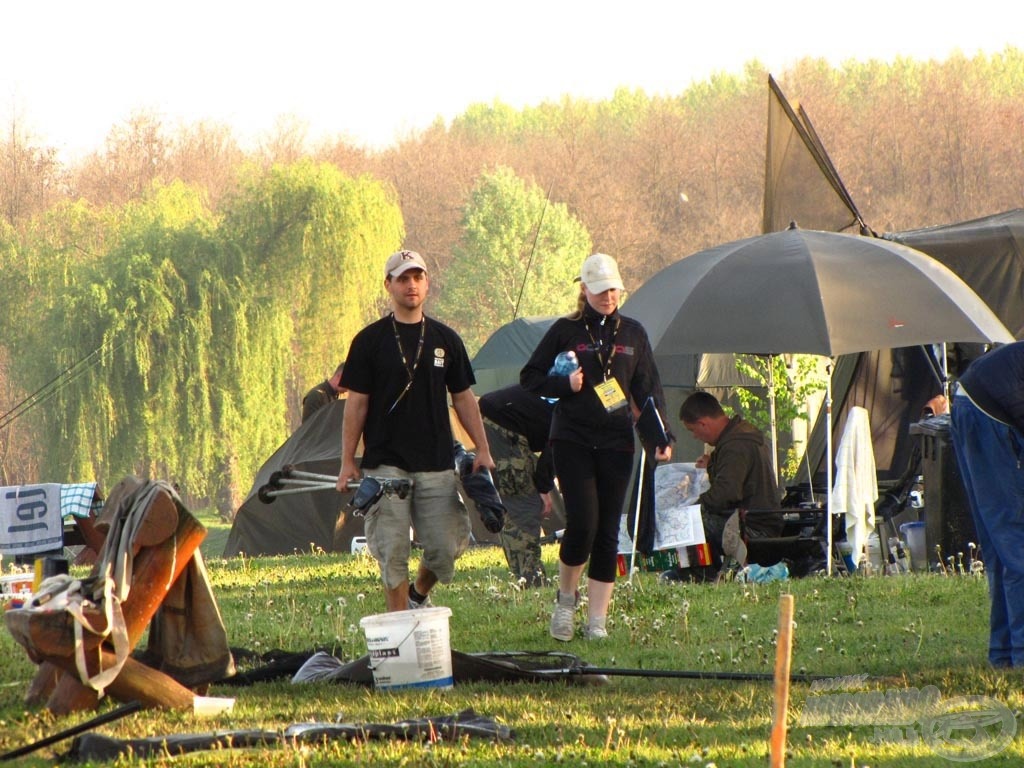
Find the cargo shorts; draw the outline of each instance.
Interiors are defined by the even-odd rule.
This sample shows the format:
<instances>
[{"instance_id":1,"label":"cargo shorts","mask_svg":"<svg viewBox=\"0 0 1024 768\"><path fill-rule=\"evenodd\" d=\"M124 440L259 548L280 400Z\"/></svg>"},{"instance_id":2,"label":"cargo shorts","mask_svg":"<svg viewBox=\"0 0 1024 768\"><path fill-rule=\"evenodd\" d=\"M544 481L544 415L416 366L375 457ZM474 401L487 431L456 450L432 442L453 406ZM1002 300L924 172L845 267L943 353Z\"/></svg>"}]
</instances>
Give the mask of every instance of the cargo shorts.
<instances>
[{"instance_id":1,"label":"cargo shorts","mask_svg":"<svg viewBox=\"0 0 1024 768\"><path fill-rule=\"evenodd\" d=\"M381 466L365 472L377 478L407 478L412 480L412 490L405 499L386 494L366 513L365 530L368 549L378 562L383 583L387 589L395 589L410 578L409 565L411 550L410 528L414 529L417 540L423 548L421 565L433 572L440 583L450 583L454 576L455 561L468 547L471 528L467 509L459 492L454 469L435 472L408 472L392 466Z\"/></svg>"}]
</instances>

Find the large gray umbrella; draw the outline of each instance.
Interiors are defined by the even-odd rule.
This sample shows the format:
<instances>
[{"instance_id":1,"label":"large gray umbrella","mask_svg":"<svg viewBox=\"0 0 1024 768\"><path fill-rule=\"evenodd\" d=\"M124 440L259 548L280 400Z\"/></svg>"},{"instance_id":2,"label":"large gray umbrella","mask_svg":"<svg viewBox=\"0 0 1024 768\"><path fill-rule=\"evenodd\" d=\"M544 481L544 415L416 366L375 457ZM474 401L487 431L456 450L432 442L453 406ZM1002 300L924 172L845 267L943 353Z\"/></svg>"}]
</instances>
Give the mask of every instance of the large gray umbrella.
<instances>
[{"instance_id":1,"label":"large gray umbrella","mask_svg":"<svg viewBox=\"0 0 1024 768\"><path fill-rule=\"evenodd\" d=\"M879 238L794 228L721 245L681 259L653 276L629 298L630 314L644 323L656 353L743 352L759 354L802 353L830 356L872 350L954 341L969 342L1013 341L1012 335L970 287L938 261L919 251Z\"/></svg>"},{"instance_id":2,"label":"large gray umbrella","mask_svg":"<svg viewBox=\"0 0 1024 768\"><path fill-rule=\"evenodd\" d=\"M864 351L948 342L1012 342L1014 337L969 286L942 264L923 253L883 239L847 234L791 229L735 241L685 257L652 276L629 298L630 315L645 325L656 355L702 352L741 352L757 354L801 353L831 356ZM829 494L832 488L831 391L826 398L828 473ZM831 573L831 528L828 524L828 568Z\"/></svg>"}]
</instances>

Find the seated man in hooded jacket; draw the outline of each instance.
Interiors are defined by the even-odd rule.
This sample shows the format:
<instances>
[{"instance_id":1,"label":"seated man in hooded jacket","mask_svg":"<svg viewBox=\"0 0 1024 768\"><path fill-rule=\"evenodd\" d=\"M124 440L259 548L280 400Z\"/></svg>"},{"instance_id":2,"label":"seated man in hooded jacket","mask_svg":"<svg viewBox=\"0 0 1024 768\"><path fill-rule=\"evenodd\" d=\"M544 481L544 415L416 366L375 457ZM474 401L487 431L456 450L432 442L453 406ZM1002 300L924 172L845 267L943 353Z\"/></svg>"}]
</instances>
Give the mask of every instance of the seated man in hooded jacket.
<instances>
[{"instance_id":1,"label":"seated man in hooded jacket","mask_svg":"<svg viewBox=\"0 0 1024 768\"><path fill-rule=\"evenodd\" d=\"M726 553L723 549L723 535L729 521L738 510L771 510L779 508L779 493L768 446L761 431L738 415L728 417L716 397L706 392L696 392L685 400L680 409L680 419L684 426L694 437L713 448L710 454L703 454L695 464L707 469L710 488L699 497L706 541L710 547L712 564L707 572L699 574L669 573L662 574L668 579L694 576L703 581L716 574ZM759 516L755 524L752 520L746 528L751 535L778 535L782 528L783 520L781 513L777 516Z\"/></svg>"}]
</instances>

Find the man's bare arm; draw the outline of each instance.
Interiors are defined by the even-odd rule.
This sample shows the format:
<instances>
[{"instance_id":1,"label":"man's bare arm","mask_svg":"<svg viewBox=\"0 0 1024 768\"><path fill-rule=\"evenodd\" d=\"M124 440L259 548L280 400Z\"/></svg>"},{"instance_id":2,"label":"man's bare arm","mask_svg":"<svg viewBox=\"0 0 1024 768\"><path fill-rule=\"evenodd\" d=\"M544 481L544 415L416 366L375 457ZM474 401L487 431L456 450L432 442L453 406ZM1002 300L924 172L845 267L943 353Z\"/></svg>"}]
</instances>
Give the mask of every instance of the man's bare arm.
<instances>
[{"instance_id":1,"label":"man's bare arm","mask_svg":"<svg viewBox=\"0 0 1024 768\"><path fill-rule=\"evenodd\" d=\"M461 392L452 394L452 402L458 418L462 426L472 439L475 447L474 471L482 466L492 469L496 466L491 456L489 446L476 398L470 387Z\"/></svg>"},{"instance_id":2,"label":"man's bare arm","mask_svg":"<svg viewBox=\"0 0 1024 768\"><path fill-rule=\"evenodd\" d=\"M360 480L361 474L355 462L356 450L363 432L368 411L369 395L350 391L346 400L342 430L341 468L337 484L337 490L346 492L348 480Z\"/></svg>"}]
</instances>

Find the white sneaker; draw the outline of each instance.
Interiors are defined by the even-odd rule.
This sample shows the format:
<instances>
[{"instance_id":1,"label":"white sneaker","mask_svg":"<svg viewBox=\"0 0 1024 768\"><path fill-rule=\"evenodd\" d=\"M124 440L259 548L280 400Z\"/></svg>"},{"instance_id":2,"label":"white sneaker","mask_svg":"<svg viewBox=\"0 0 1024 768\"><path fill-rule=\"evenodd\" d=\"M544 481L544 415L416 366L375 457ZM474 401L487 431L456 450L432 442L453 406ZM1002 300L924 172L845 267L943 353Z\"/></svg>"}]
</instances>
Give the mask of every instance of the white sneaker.
<instances>
[{"instance_id":1,"label":"white sneaker","mask_svg":"<svg viewBox=\"0 0 1024 768\"><path fill-rule=\"evenodd\" d=\"M566 642L571 641L574 635L574 625L575 611L578 601L578 595L563 595L557 591L555 607L553 611L550 626L550 635L555 639Z\"/></svg>"},{"instance_id":2,"label":"white sneaker","mask_svg":"<svg viewBox=\"0 0 1024 768\"><path fill-rule=\"evenodd\" d=\"M606 617L603 616L599 617L589 617L588 626L586 630L586 640L600 640L608 638L608 633L606 629Z\"/></svg>"}]
</instances>

